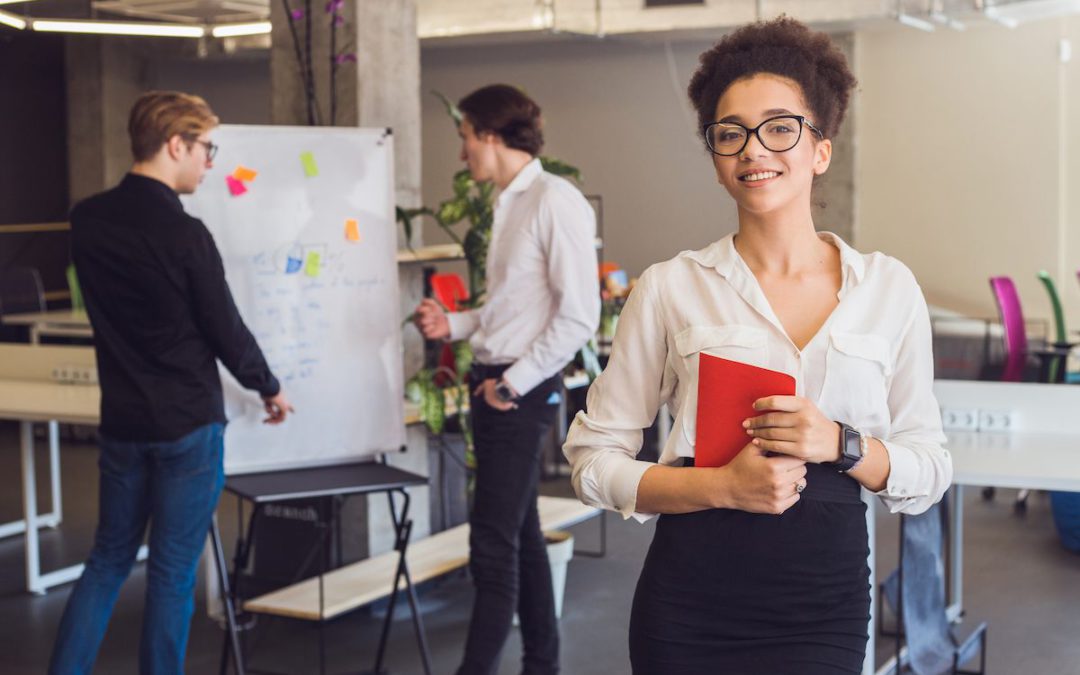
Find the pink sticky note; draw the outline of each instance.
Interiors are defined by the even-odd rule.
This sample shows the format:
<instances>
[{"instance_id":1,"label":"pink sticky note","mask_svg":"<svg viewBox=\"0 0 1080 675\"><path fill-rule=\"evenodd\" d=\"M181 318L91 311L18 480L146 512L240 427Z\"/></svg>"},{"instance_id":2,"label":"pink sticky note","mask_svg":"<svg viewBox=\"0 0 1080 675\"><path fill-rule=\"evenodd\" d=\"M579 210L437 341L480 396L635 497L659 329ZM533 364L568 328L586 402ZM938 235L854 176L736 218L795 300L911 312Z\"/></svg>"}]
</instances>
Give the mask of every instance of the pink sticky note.
<instances>
[{"instance_id":1,"label":"pink sticky note","mask_svg":"<svg viewBox=\"0 0 1080 675\"><path fill-rule=\"evenodd\" d=\"M243 183L232 175L227 175L225 178L229 190L232 196L239 196L246 193L247 189Z\"/></svg>"}]
</instances>

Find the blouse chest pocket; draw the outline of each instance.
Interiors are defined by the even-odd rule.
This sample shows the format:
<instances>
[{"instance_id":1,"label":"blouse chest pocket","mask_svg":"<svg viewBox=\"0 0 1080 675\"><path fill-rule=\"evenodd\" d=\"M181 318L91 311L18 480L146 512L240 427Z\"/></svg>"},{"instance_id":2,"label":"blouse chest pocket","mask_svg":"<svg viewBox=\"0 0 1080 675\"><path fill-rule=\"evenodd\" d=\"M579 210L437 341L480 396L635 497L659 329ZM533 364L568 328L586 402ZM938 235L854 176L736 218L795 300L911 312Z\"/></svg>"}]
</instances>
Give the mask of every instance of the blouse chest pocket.
<instances>
[{"instance_id":1,"label":"blouse chest pocket","mask_svg":"<svg viewBox=\"0 0 1080 675\"><path fill-rule=\"evenodd\" d=\"M823 412L837 420L878 435L886 435L890 425L890 415L888 407L888 390L892 374L892 364L890 343L880 335L839 332L833 332L830 336L830 341L826 357L826 369L820 401Z\"/></svg>"},{"instance_id":2,"label":"blouse chest pocket","mask_svg":"<svg viewBox=\"0 0 1080 675\"><path fill-rule=\"evenodd\" d=\"M761 367L766 367L768 358L767 331L751 326L730 325L726 326L689 326L675 335L676 350L688 375L687 381L678 385L685 388L685 394L678 413L677 426L681 426L686 440L693 447L696 436L696 425L698 370L700 354L706 354Z\"/></svg>"},{"instance_id":3,"label":"blouse chest pocket","mask_svg":"<svg viewBox=\"0 0 1080 675\"><path fill-rule=\"evenodd\" d=\"M689 326L675 335L676 348L680 356L686 361L687 369L696 375L697 369L698 355L703 352L715 356L763 367L767 358L767 334L765 330L749 326L732 325L728 326Z\"/></svg>"}]
</instances>

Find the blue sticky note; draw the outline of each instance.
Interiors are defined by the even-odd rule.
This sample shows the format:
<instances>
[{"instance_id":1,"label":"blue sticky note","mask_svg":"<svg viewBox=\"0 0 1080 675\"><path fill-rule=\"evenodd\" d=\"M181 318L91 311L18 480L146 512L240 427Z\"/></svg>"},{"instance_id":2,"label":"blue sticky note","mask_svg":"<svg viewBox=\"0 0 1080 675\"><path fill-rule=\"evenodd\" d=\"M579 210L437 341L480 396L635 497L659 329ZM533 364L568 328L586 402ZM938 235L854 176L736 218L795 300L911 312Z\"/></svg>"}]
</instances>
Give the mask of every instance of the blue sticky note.
<instances>
[{"instance_id":1,"label":"blue sticky note","mask_svg":"<svg viewBox=\"0 0 1080 675\"><path fill-rule=\"evenodd\" d=\"M301 259L289 256L287 259L286 274L294 274L299 272L302 267L303 262Z\"/></svg>"}]
</instances>

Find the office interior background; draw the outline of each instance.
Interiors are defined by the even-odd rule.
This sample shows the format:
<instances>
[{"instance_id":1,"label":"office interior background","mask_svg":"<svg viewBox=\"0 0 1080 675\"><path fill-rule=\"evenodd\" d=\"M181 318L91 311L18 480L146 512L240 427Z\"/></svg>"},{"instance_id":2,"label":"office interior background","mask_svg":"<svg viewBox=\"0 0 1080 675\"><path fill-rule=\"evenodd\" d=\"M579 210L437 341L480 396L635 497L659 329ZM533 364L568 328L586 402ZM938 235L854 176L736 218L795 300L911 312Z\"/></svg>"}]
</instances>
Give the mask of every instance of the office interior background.
<instances>
[{"instance_id":1,"label":"office interior background","mask_svg":"<svg viewBox=\"0 0 1080 675\"><path fill-rule=\"evenodd\" d=\"M409 208L436 205L451 195L451 178L461 167L458 136L438 92L453 101L485 83L517 84L543 106L545 153L580 168L582 190L602 206L599 255L634 279L654 263L720 239L738 227L734 204L716 180L685 91L699 54L739 24L786 14L828 32L847 56L859 83L828 173L815 188L815 223L865 252L881 250L911 267L932 309L938 378L991 382L1009 351L990 277L1014 279L1031 353L1060 341L1078 342L1080 310L1080 1L1048 0L344 0L332 58L327 5L263 0L37 0L0 5L0 268L38 268L48 310L69 308L67 214L72 203L114 185L130 166L126 127L129 105L142 90L175 89L204 96L224 124L306 126L311 123L291 12L302 10L313 19L311 79L321 126L330 124L332 69L336 126L393 127L396 204ZM1080 556L1063 547L1046 490L1038 490L1016 509L1014 484L1002 479L994 496L975 488L963 492L963 632L988 621L986 669L994 673L1080 673ZM575 555L567 567L561 624L565 673L629 673L626 638L630 599L653 528L606 513L604 556ZM366 667L376 650L386 605L384 598L321 624L271 616L248 617L244 637L251 665L298 673L319 672L320 654L331 672ZM17 532L0 540L0 672L42 673L70 583L28 594L24 575L26 538ZM64 424L61 435L64 522L40 531L41 565L54 568L81 562L90 546L96 514L96 456L92 428ZM412 489L413 539L421 542L455 520L449 494L458 489L446 439L410 424L406 449L390 463L432 478L431 485ZM956 397L948 413L979 409L1012 412L1019 428L1033 399L1050 422L1036 430L1080 451L1070 373L1080 370L1080 358L1062 358L1060 384L1021 383L972 404ZM470 585L462 568L418 586L435 672L450 672L459 658L468 620ZM357 561L392 550L394 535L375 496L343 502L342 560ZM122 594L96 672L134 673L143 577L139 565ZM215 672L221 662L225 634L201 583L189 654L189 672ZM18 425L0 422L0 521L23 518ZM45 21L61 19L150 23L202 28L203 35L189 38L53 32ZM466 275L459 254L400 265L402 318L417 303L430 270ZM392 672L422 672L405 604L396 613L386 661ZM900 519L878 507L874 566L880 583L897 565ZM453 241L428 219L411 236L396 230L400 250L444 247ZM553 438L543 495L574 497ZM432 357L416 331L403 331L405 377ZM234 554L238 501L226 493L218 509L228 558ZM896 638L874 629L872 672L896 659ZM601 546L597 517L569 527L582 550ZM50 499L48 459L39 448L39 502L45 511ZM512 636L500 672L517 673L520 646ZM1057 288L1062 314L1056 315L1041 271ZM211 29L238 25L249 35L216 37ZM26 330L6 325L5 341L28 341ZM1018 467L1039 461L1017 452L1010 458ZM1007 447L1009 430L995 442Z\"/></svg>"}]
</instances>

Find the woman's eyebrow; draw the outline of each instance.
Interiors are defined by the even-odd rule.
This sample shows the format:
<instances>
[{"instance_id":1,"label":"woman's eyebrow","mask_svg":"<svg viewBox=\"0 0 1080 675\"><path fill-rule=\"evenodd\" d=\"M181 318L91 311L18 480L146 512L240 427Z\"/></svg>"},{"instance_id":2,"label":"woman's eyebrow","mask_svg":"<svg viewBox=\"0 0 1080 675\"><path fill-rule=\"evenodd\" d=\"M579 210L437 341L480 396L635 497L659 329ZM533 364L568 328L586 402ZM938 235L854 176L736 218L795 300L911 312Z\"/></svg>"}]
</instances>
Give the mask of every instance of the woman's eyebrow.
<instances>
[{"instance_id":1,"label":"woman's eyebrow","mask_svg":"<svg viewBox=\"0 0 1080 675\"><path fill-rule=\"evenodd\" d=\"M782 108L773 108L763 112L763 116L784 115L793 115L792 111ZM725 123L729 122L742 123L742 118L738 115L728 115L718 121Z\"/></svg>"}]
</instances>

